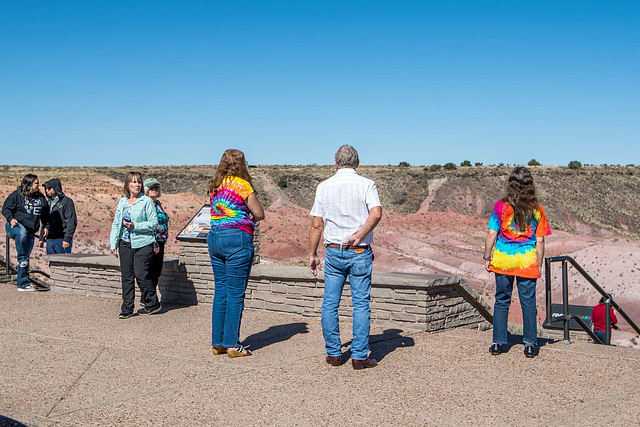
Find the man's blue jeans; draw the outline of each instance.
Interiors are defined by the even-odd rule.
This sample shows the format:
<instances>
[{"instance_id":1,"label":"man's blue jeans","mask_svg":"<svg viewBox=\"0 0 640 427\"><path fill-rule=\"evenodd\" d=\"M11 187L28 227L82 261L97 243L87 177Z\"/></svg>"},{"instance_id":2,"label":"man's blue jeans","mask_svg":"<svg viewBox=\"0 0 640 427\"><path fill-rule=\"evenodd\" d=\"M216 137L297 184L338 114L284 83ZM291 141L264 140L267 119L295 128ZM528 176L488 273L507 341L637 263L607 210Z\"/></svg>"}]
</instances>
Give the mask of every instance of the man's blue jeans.
<instances>
[{"instance_id":1,"label":"man's blue jeans","mask_svg":"<svg viewBox=\"0 0 640 427\"><path fill-rule=\"evenodd\" d=\"M372 268L372 252L370 248L366 249L364 253L358 254L353 250L334 248L326 248L324 274L325 286L321 320L327 356L341 356L341 346L338 309L345 281L348 275L350 286L353 309L353 339L351 347L352 359L364 360L368 357L369 351L371 276Z\"/></svg>"},{"instance_id":2,"label":"man's blue jeans","mask_svg":"<svg viewBox=\"0 0 640 427\"><path fill-rule=\"evenodd\" d=\"M60 238L61 239L46 239L46 248L47 254L67 254L71 253L73 241L71 240L68 248L64 249L62 246L64 239Z\"/></svg>"},{"instance_id":3,"label":"man's blue jeans","mask_svg":"<svg viewBox=\"0 0 640 427\"><path fill-rule=\"evenodd\" d=\"M494 309L493 334L493 343L505 345L508 343L507 332L507 327L508 313L510 305L514 279L516 279L523 318L523 341L525 345L537 346L537 312L535 291L536 289L536 279L526 278L515 276L495 274L496 288Z\"/></svg>"},{"instance_id":4,"label":"man's blue jeans","mask_svg":"<svg viewBox=\"0 0 640 427\"><path fill-rule=\"evenodd\" d=\"M28 272L29 260L30 254L34 246L35 234L27 230L22 224L19 223L13 228L8 221L5 225L5 231L9 237L15 240L17 255L17 286L20 288L25 288L30 284Z\"/></svg>"},{"instance_id":5,"label":"man's blue jeans","mask_svg":"<svg viewBox=\"0 0 640 427\"><path fill-rule=\"evenodd\" d=\"M221 346L227 348L235 348L240 346L239 338L241 319L244 307L244 299L254 255L253 237L248 233L239 229L212 227L206 238L214 276L215 288L212 315L212 346Z\"/></svg>"}]
</instances>

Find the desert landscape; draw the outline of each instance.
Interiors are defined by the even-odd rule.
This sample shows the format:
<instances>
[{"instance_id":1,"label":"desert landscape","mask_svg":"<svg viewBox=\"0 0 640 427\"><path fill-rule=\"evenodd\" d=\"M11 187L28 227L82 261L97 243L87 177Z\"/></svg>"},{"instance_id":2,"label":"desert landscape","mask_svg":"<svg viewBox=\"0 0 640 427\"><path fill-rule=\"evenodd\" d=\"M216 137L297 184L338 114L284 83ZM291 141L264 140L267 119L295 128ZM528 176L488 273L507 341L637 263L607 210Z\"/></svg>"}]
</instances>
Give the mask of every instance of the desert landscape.
<instances>
[{"instance_id":1,"label":"desert landscape","mask_svg":"<svg viewBox=\"0 0 640 427\"><path fill-rule=\"evenodd\" d=\"M452 170L431 167L401 166L360 166L359 173L376 181L384 210L383 220L375 231L374 251L375 255L374 270L383 271L460 275L492 305L493 301L493 277L483 269L482 256L487 221L494 203L502 196L506 178L512 166L463 166ZM548 239L547 256L568 255L576 259L599 284L610 293L637 324L640 317L640 289L638 277L640 264L640 168L633 166L586 166L578 168L538 166L532 168L540 200L546 210L553 233ZM261 263L305 265L307 258L309 215L316 185L333 174L333 166L285 166L251 166L250 171L259 197L266 209L266 219L261 224ZM74 252L107 254L109 250L109 233L114 210L122 192L122 180L130 167L50 167L0 166L0 197L3 201L16 187L24 174L30 172L38 175L41 182L54 177L61 178L65 193L75 200L79 223L74 242ZM177 258L179 244L174 238L200 207L207 202L206 191L208 181L215 171L215 166L161 166L136 167L145 177L156 177L162 184L162 202L170 216L170 237L166 248L166 259ZM599 296L585 280L570 268L570 304L591 305L597 303ZM621 331L614 331L613 341L620 345L640 347L637 335L621 320ZM552 272L554 301L560 302L560 266L555 264ZM33 266L47 270L44 249L33 249ZM544 320L544 279L538 282L539 323ZM517 324L522 316L516 298L510 312L510 322ZM0 250L4 251L5 234L3 226L0 235Z\"/></svg>"}]
</instances>

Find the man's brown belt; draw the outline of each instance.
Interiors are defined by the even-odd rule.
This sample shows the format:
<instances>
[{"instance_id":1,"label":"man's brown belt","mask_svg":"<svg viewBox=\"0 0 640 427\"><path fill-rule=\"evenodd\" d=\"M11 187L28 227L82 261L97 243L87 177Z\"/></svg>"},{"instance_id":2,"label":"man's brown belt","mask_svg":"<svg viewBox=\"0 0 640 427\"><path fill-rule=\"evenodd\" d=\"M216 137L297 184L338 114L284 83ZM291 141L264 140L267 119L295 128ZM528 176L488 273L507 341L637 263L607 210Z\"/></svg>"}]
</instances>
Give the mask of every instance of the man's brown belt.
<instances>
[{"instance_id":1,"label":"man's brown belt","mask_svg":"<svg viewBox=\"0 0 640 427\"><path fill-rule=\"evenodd\" d=\"M369 249L369 245L363 246L343 245L342 246L338 244L327 244L326 247L331 248L336 248L340 249L341 248L344 250L364 250L362 251Z\"/></svg>"}]
</instances>

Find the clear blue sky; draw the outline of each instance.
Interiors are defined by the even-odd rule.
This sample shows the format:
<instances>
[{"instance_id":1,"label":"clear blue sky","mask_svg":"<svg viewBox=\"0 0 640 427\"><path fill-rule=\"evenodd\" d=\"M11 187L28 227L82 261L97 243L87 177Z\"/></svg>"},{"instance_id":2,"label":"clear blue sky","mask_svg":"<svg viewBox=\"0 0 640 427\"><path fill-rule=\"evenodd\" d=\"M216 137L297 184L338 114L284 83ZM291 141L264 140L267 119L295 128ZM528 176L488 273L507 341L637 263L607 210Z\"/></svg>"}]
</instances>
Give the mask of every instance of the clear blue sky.
<instances>
[{"instance_id":1,"label":"clear blue sky","mask_svg":"<svg viewBox=\"0 0 640 427\"><path fill-rule=\"evenodd\" d=\"M242 148L251 164L331 164L335 148L348 142L359 150L363 164L397 164L403 160L415 165L451 162L525 163L534 158L546 165L565 165L571 160L597 164L640 164L640 1L482 1L384 1L230 0L224 1L0 0L0 164L61 165L123 165L216 164L225 148Z\"/></svg>"}]
</instances>

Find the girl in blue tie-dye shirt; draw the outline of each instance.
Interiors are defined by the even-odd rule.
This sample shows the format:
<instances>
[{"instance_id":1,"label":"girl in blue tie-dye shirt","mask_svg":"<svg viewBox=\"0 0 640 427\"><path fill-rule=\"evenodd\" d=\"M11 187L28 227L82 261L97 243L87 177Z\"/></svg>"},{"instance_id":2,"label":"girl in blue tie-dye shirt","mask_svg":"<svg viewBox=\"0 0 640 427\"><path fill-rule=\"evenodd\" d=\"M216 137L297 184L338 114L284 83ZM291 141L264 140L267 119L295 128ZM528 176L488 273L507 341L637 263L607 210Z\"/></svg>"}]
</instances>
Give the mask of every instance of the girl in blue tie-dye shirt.
<instances>
[{"instance_id":1,"label":"girl in blue tie-dye shirt","mask_svg":"<svg viewBox=\"0 0 640 427\"><path fill-rule=\"evenodd\" d=\"M510 174L505 198L495 204L489 222L485 245L484 259L487 271L494 272L496 284L493 330L493 343L489 350L492 355L499 355L503 350L503 346L508 345L507 322L514 279L516 281L523 317L523 340L525 347L524 353L528 357L535 357L537 353L537 312L535 291L537 279L540 275L541 266L544 259L545 237L551 233L544 209L537 199L533 179L529 170L524 167L516 167Z\"/></svg>"}]
</instances>

